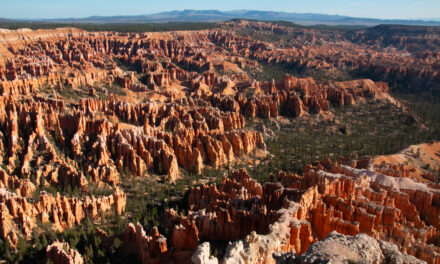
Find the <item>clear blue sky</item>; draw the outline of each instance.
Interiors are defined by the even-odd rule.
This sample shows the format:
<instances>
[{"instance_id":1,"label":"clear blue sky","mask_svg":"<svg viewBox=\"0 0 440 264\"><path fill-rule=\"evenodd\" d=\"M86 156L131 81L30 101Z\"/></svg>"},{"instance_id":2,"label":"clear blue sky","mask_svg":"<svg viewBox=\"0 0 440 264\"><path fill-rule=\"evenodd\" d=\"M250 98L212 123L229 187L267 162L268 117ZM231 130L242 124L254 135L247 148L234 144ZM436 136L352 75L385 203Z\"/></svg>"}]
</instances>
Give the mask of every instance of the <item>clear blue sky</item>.
<instances>
[{"instance_id":1,"label":"clear blue sky","mask_svg":"<svg viewBox=\"0 0 440 264\"><path fill-rule=\"evenodd\" d=\"M83 17L94 15L108 16L113 15L134 15L149 14L164 11L191 9L216 9L225 11L229 10L246 9L311 13L336 14L359 17L386 18L394 19L399 18L440 18L440 0L214 0L96 0L0 0L0 17L7 18L50 18Z\"/></svg>"}]
</instances>

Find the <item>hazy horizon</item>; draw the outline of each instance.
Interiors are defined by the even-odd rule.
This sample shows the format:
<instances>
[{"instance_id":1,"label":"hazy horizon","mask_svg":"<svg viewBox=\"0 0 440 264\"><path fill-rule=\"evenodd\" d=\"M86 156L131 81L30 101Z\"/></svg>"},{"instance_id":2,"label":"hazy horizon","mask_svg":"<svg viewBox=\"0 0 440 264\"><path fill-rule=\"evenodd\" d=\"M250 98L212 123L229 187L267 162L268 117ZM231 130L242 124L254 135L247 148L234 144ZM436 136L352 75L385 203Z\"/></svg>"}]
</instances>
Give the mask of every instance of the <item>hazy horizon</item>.
<instances>
[{"instance_id":1,"label":"hazy horizon","mask_svg":"<svg viewBox=\"0 0 440 264\"><path fill-rule=\"evenodd\" d=\"M250 10L299 13L310 13L336 15L364 18L393 19L408 19L439 20L440 1L430 0L413 1L407 0L398 1L392 0L384 2L379 0L363 1L344 0L336 2L327 0L299 1L276 0L272 1L268 9L266 0L245 0L239 1L225 0L220 3L213 3L197 0L188 1L166 0L151 3L147 3L141 0L127 0L123 2L112 0L78 0L74 2L62 0L18 0L3 3L3 7L0 11L0 17L10 19L45 19L68 18L83 18L93 16L124 16L145 15L171 11L179 11L187 9L200 10L217 10L221 11Z\"/></svg>"}]
</instances>

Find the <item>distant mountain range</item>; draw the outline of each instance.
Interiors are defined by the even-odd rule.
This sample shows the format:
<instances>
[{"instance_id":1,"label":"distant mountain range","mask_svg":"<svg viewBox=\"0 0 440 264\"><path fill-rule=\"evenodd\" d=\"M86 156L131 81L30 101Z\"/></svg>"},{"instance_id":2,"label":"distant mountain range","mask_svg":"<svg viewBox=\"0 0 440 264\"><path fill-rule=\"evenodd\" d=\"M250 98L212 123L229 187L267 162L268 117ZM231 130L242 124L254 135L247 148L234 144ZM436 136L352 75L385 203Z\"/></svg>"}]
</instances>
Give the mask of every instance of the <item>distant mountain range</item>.
<instances>
[{"instance_id":1,"label":"distant mountain range","mask_svg":"<svg viewBox=\"0 0 440 264\"><path fill-rule=\"evenodd\" d=\"M36 19L26 21L48 22L69 23L153 23L176 22L211 22L224 21L237 18L272 21L290 21L298 24L307 25L325 24L328 25L361 25L372 26L380 24L395 24L412 25L435 26L440 26L440 21L434 19L429 21L423 20L407 20L360 18L345 16L308 13L296 13L268 11L246 10L223 11L215 10L184 10L180 11L172 11L146 15L126 16L94 16L83 18ZM6 21L1 18L0 21Z\"/></svg>"}]
</instances>

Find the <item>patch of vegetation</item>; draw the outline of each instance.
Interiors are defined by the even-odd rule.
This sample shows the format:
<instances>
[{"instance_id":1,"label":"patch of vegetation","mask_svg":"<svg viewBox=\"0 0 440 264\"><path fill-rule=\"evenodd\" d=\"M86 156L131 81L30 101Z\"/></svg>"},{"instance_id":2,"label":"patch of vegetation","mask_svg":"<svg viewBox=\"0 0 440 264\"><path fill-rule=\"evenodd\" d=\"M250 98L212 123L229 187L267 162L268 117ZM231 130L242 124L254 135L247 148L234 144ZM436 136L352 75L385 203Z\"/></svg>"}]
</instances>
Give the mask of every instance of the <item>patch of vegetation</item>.
<instances>
[{"instance_id":1,"label":"patch of vegetation","mask_svg":"<svg viewBox=\"0 0 440 264\"><path fill-rule=\"evenodd\" d=\"M136 64L136 63L133 65L129 63L125 62L124 61L122 58L114 57L113 59L118 67L125 71L133 71L139 73L143 72L142 71L142 67L140 64Z\"/></svg>"},{"instance_id":2,"label":"patch of vegetation","mask_svg":"<svg viewBox=\"0 0 440 264\"><path fill-rule=\"evenodd\" d=\"M182 69L186 71L193 72L202 73L208 70L209 70L209 68L207 64L203 65L205 66L201 68L190 66L192 65L188 65L182 62L175 62L176 66L177 66Z\"/></svg>"},{"instance_id":3,"label":"patch of vegetation","mask_svg":"<svg viewBox=\"0 0 440 264\"><path fill-rule=\"evenodd\" d=\"M62 98L71 99L77 101L83 97L83 92L74 88L70 86L62 85L57 91L58 95L64 97Z\"/></svg>"},{"instance_id":4,"label":"patch of vegetation","mask_svg":"<svg viewBox=\"0 0 440 264\"><path fill-rule=\"evenodd\" d=\"M430 92L414 94L416 93L408 93L394 92L393 95L398 99L406 104L410 113L415 116L425 125L429 128L426 132L427 133L426 137L429 141L434 140L440 140L440 93Z\"/></svg>"},{"instance_id":5,"label":"patch of vegetation","mask_svg":"<svg viewBox=\"0 0 440 264\"><path fill-rule=\"evenodd\" d=\"M331 113L335 116L331 118L324 118L318 115L306 116L295 119L290 119L285 124L281 124L281 129L277 130L275 123L269 123L268 127L275 131L276 137L266 140L267 147L272 156L257 166L248 168L252 176L261 182L267 181L267 175L280 170L291 172L302 173L303 166L327 158L335 159L340 156L350 157L353 153L360 156L371 155L378 155L394 153L410 145L431 140L433 135L410 115L390 103L371 101L366 103L361 103L355 106L342 109L331 108Z\"/></svg>"},{"instance_id":6,"label":"patch of vegetation","mask_svg":"<svg viewBox=\"0 0 440 264\"><path fill-rule=\"evenodd\" d=\"M108 85L104 87L107 89L107 90L109 94L113 94L116 95L124 96L126 95L126 91L121 87L117 85L113 84L112 85Z\"/></svg>"},{"instance_id":7,"label":"patch of vegetation","mask_svg":"<svg viewBox=\"0 0 440 264\"><path fill-rule=\"evenodd\" d=\"M6 240L0 240L0 255L9 263L45 263L45 259L46 247L56 241L67 242L70 248L77 250L83 257L86 263L127 263L127 261L137 263L137 256L131 255L126 255L121 249L121 241L117 238L112 241L110 245L106 244L105 245L97 233L97 225L89 218L84 221L84 224L70 228L65 229L62 233L54 231L50 224L46 224L38 223L38 227L34 229L31 237L27 240L23 238L19 238L19 242L14 250Z\"/></svg>"},{"instance_id":8,"label":"patch of vegetation","mask_svg":"<svg viewBox=\"0 0 440 264\"><path fill-rule=\"evenodd\" d=\"M273 79L276 80L281 80L285 74L290 74L296 76L298 75L298 73L294 68L290 68L283 64L272 64L264 63L260 62L260 64L261 70L256 70L256 68L245 68L245 69L249 76L250 77L258 81L269 81Z\"/></svg>"}]
</instances>

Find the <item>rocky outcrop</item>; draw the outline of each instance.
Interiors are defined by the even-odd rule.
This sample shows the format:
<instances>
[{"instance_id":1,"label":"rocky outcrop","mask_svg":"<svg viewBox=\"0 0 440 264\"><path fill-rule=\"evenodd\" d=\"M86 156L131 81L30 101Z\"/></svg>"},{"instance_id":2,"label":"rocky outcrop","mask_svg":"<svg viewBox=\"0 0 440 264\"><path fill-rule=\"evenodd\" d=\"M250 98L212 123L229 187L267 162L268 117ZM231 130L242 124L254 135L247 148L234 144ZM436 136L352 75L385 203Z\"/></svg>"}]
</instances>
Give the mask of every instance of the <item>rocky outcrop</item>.
<instances>
[{"instance_id":1,"label":"rocky outcrop","mask_svg":"<svg viewBox=\"0 0 440 264\"><path fill-rule=\"evenodd\" d=\"M218 259L212 256L210 256L211 252L210 251L210 244L207 242L206 242L199 245L191 258L191 261L196 264L219 264Z\"/></svg>"},{"instance_id":2,"label":"rocky outcrop","mask_svg":"<svg viewBox=\"0 0 440 264\"><path fill-rule=\"evenodd\" d=\"M370 256L369 263L424 263L437 263L440 255L437 247L433 246L439 234L435 226L437 205L432 204L439 190L407 178L393 177L366 169L359 169L326 160L321 163L306 167L302 176L282 173L271 177L272 181L262 186L253 181L244 170L233 173L218 186L204 185L192 189L188 198L190 212L186 216L173 214L169 219L179 237L188 241L200 240L217 241L237 241L228 245L222 263L236 263L244 260L250 263L275 263L276 259L281 263L312 263L332 259L338 264L349 259L355 261ZM206 252L207 243L199 245L192 257L193 261L219 261ZM322 244L308 247L314 242L328 238L332 250L320 252L314 249ZM180 223L191 223L192 229L185 227ZM364 252L348 249L360 246ZM295 253L278 253L291 251ZM356 161L348 163L356 165Z\"/></svg>"},{"instance_id":3,"label":"rocky outcrop","mask_svg":"<svg viewBox=\"0 0 440 264\"><path fill-rule=\"evenodd\" d=\"M77 250L71 249L70 248L68 243L62 243L57 241L46 247L46 262L50 261L51 263L58 264L82 264L85 262L84 261L81 255Z\"/></svg>"},{"instance_id":4,"label":"rocky outcrop","mask_svg":"<svg viewBox=\"0 0 440 264\"><path fill-rule=\"evenodd\" d=\"M10 192L3 188L0 191L1 224L0 229L3 238L10 240L11 244L16 244L18 235L23 234L30 237L33 229L37 226L37 219L44 223L51 223L54 229L61 231L65 228L80 224L87 215L94 219L99 217L104 213L111 210L114 206L116 214L121 214L125 211L126 195L120 190L116 190L113 195L96 198L94 196L83 198L69 198L58 194L54 197L53 195L43 192L40 193L39 201L34 203L25 198Z\"/></svg>"},{"instance_id":5,"label":"rocky outcrop","mask_svg":"<svg viewBox=\"0 0 440 264\"><path fill-rule=\"evenodd\" d=\"M155 228L147 235L139 223L134 226L131 222L127 227L123 240L123 246L127 252L134 253L138 255L142 263L162 263L162 260L166 259L168 250L167 245L166 238L159 234L158 230Z\"/></svg>"},{"instance_id":6,"label":"rocky outcrop","mask_svg":"<svg viewBox=\"0 0 440 264\"><path fill-rule=\"evenodd\" d=\"M153 103L133 105L112 101L83 101L83 109L87 111L102 111L107 113L111 112L127 122L143 126L135 129L118 131L110 134L112 149L110 156L114 159L117 167L125 168L136 175L142 176L145 171L153 169L157 172L167 174L172 182L179 177L178 166L199 172L203 167L205 163L215 166L220 166L232 161L242 153L249 153L256 148L266 148L260 132L250 131L240 131L245 125L244 117L237 113L224 112L207 107L187 112L183 107L175 105L164 107Z\"/></svg>"},{"instance_id":7,"label":"rocky outcrop","mask_svg":"<svg viewBox=\"0 0 440 264\"><path fill-rule=\"evenodd\" d=\"M179 224L174 227L171 239L172 239L172 244L176 250L182 250L193 250L192 251L196 249L200 240L199 238L198 229L194 222L187 219L182 219Z\"/></svg>"},{"instance_id":8,"label":"rocky outcrop","mask_svg":"<svg viewBox=\"0 0 440 264\"><path fill-rule=\"evenodd\" d=\"M264 118L277 117L281 115L293 117L299 117L305 114L320 114L330 111L330 105L335 105L340 107L349 106L372 99L384 99L388 97L388 87L386 83L376 82L367 79L342 82L320 81L310 78L298 78L287 75L285 75L283 79L277 82L274 81L261 83L257 82L250 84L245 88L238 91L233 99L228 96L221 97L217 95L211 100L213 104L222 109L231 111L237 107L231 108L231 104L230 100L235 100L240 109L246 117L254 118L257 117Z\"/></svg>"},{"instance_id":9,"label":"rocky outcrop","mask_svg":"<svg viewBox=\"0 0 440 264\"><path fill-rule=\"evenodd\" d=\"M307 204L313 202L316 189L310 190L305 199L300 200L300 194L290 190L285 190L280 186L276 186L282 189L264 188L253 180L244 170L233 172L229 178L225 178L220 186L203 186L192 189L189 196L190 210L188 216L173 216L179 219L173 221L188 221L194 223L200 240L219 241L233 241L237 239L243 239L230 245L226 252L224 263L235 263L246 260L250 263L270 263L274 252L293 249L303 252L314 241L310 223L301 219L301 204ZM198 247L192 258L195 262L204 260L213 262L217 261L205 251L209 244L205 243ZM299 203L288 201L285 209L274 201L273 206L265 201L273 201L275 194L278 199L284 200L280 197L294 196ZM180 233L182 229L181 225L177 225L173 228ZM180 234L181 238L188 237ZM263 233L268 235L258 235Z\"/></svg>"},{"instance_id":10,"label":"rocky outcrop","mask_svg":"<svg viewBox=\"0 0 440 264\"><path fill-rule=\"evenodd\" d=\"M359 234L353 237L342 235L336 232L332 232L323 240L312 244L306 252L300 255L290 254L292 253L282 254L276 254L277 263L335 263L344 263L351 262L355 263L359 262L372 263L392 263L396 264L401 263L407 263L420 264L425 262L414 257L400 252L396 247L386 242L379 241L365 234Z\"/></svg>"},{"instance_id":11,"label":"rocky outcrop","mask_svg":"<svg viewBox=\"0 0 440 264\"><path fill-rule=\"evenodd\" d=\"M208 186L203 185L191 190L188 200L190 209L195 212L188 215L188 219L195 223L198 230L198 235L200 240L221 241L232 241L243 237L253 231L266 232L270 221L274 216L263 207L258 206L258 196L261 200L262 191L262 187L250 178L246 171L238 171L231 175L231 178L224 179L222 183L218 188L212 185ZM234 200L239 198L243 201Z\"/></svg>"},{"instance_id":12,"label":"rocky outcrop","mask_svg":"<svg viewBox=\"0 0 440 264\"><path fill-rule=\"evenodd\" d=\"M437 190L429 188L426 184L419 183L407 178L397 178L365 169L357 169L345 165L333 164L328 172L321 164L304 173L302 180L298 182L297 178L287 175L280 175L280 179L290 186L294 186L303 188L309 186L317 186L322 200L316 208L309 208L312 218L308 218L315 232L321 240L334 230L347 235L352 235L362 232L381 240L391 241L398 245L400 250L431 263L437 261L437 249L429 257L425 252L433 249L429 244L433 242L439 234L435 227L436 216L430 216L432 206L437 207L432 202L431 198L437 195Z\"/></svg>"}]
</instances>

